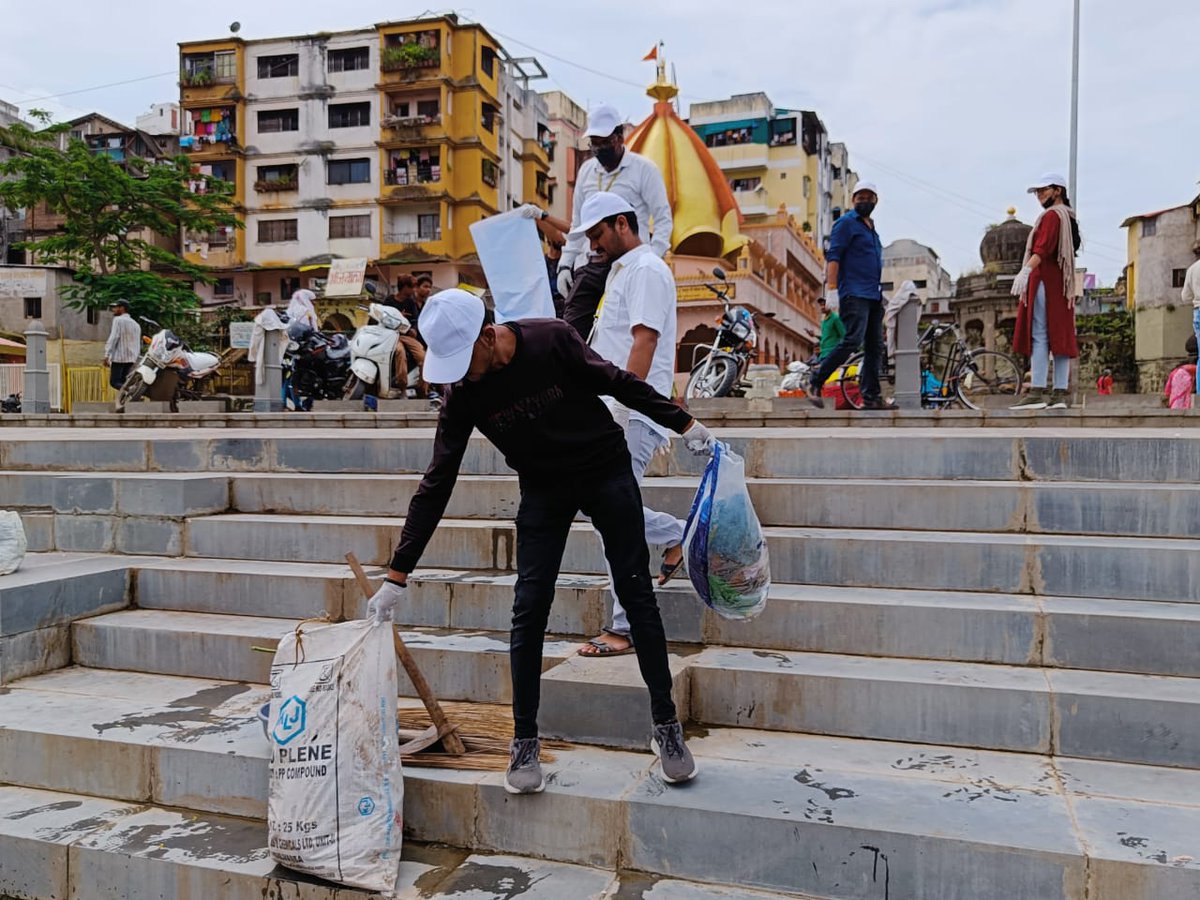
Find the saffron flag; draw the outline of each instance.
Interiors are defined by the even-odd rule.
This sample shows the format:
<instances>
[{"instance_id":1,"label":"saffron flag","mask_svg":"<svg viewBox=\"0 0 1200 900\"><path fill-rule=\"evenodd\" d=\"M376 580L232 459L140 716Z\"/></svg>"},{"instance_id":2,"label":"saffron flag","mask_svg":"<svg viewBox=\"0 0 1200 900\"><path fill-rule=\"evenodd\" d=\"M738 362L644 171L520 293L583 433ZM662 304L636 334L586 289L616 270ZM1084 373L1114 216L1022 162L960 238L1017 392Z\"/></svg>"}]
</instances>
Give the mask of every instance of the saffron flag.
<instances>
[{"instance_id":1,"label":"saffron flag","mask_svg":"<svg viewBox=\"0 0 1200 900\"><path fill-rule=\"evenodd\" d=\"M656 44L652 49L643 59L643 61L648 61L657 60L658 56L658 45Z\"/></svg>"}]
</instances>

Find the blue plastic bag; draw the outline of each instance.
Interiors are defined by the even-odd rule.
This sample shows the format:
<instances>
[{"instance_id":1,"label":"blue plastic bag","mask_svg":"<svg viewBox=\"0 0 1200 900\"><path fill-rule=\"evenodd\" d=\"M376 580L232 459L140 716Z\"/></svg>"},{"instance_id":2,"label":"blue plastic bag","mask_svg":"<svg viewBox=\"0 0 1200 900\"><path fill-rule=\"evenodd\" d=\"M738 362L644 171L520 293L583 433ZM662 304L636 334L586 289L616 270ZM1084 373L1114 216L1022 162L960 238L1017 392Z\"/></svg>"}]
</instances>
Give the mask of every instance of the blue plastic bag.
<instances>
[{"instance_id":1,"label":"blue plastic bag","mask_svg":"<svg viewBox=\"0 0 1200 900\"><path fill-rule=\"evenodd\" d=\"M770 586L769 558L766 543L746 486L744 460L725 445L717 443L713 455L704 472L685 527L683 544L689 577L700 599L722 617L743 620L755 617L764 609Z\"/></svg>"}]
</instances>

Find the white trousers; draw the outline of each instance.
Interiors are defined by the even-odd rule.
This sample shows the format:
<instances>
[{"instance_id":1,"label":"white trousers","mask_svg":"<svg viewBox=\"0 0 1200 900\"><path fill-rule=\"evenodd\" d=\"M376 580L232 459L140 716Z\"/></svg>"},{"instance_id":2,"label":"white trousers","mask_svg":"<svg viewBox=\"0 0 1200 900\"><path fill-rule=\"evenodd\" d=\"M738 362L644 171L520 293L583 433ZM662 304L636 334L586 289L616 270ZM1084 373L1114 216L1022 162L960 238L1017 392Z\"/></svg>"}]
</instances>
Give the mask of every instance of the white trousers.
<instances>
[{"instance_id":1,"label":"white trousers","mask_svg":"<svg viewBox=\"0 0 1200 900\"><path fill-rule=\"evenodd\" d=\"M625 431L635 477L640 487L650 461L658 450L668 443L668 439L660 435L644 422L635 419L629 421ZM682 543L685 522L669 514L655 511L643 506L646 541L652 545L672 546ZM606 562L606 569L610 582L610 591L613 597L613 623L611 631L626 636L630 633L629 623L624 610L611 587L612 575Z\"/></svg>"}]
</instances>

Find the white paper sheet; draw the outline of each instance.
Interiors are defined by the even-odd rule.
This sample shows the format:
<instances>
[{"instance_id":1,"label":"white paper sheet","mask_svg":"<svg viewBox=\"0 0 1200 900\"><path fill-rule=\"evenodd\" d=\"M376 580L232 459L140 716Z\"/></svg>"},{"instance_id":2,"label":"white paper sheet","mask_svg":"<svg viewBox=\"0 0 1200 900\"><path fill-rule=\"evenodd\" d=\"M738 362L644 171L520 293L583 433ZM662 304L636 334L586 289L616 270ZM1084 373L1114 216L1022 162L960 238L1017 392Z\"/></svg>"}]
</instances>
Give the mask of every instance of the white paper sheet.
<instances>
[{"instance_id":1,"label":"white paper sheet","mask_svg":"<svg viewBox=\"0 0 1200 900\"><path fill-rule=\"evenodd\" d=\"M514 211L494 216L471 225L470 230L492 294L498 323L527 318L553 318L555 314L542 247L534 221L518 214Z\"/></svg>"}]
</instances>

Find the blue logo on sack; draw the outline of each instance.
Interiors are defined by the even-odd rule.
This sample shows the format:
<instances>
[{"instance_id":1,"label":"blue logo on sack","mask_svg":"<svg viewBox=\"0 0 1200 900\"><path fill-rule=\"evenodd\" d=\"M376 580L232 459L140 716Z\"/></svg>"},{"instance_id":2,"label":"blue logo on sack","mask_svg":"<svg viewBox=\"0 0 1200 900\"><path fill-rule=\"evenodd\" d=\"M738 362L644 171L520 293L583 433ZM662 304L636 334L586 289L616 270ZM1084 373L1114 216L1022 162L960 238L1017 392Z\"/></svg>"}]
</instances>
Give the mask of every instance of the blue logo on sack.
<instances>
[{"instance_id":1,"label":"blue logo on sack","mask_svg":"<svg viewBox=\"0 0 1200 900\"><path fill-rule=\"evenodd\" d=\"M280 746L284 746L293 740L305 730L306 724L306 702L298 696L294 695L281 705L277 721L272 733L275 742Z\"/></svg>"},{"instance_id":2,"label":"blue logo on sack","mask_svg":"<svg viewBox=\"0 0 1200 900\"><path fill-rule=\"evenodd\" d=\"M357 807L361 816L368 816L375 811L375 803L371 797L364 797L358 802Z\"/></svg>"}]
</instances>

